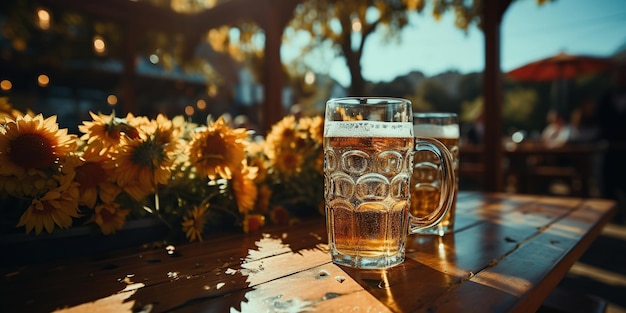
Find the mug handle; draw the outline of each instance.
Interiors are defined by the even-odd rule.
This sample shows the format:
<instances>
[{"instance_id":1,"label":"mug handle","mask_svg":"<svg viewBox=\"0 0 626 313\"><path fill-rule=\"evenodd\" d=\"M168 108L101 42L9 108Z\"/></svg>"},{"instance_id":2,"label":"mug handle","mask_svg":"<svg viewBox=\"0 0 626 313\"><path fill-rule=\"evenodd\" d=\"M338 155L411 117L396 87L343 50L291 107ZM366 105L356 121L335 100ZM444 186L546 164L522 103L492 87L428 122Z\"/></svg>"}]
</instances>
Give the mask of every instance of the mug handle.
<instances>
[{"instance_id":1,"label":"mug handle","mask_svg":"<svg viewBox=\"0 0 626 313\"><path fill-rule=\"evenodd\" d=\"M455 180L453 168L453 158L451 152L438 140L434 139L428 141L417 139L415 143L415 153L423 151L429 151L435 154L440 161L443 181L441 191L442 194L439 203L439 207L433 212L423 217L415 217L409 213L409 233L414 234L421 230L427 229L435 226L440 222L450 209L453 202L454 182Z\"/></svg>"}]
</instances>

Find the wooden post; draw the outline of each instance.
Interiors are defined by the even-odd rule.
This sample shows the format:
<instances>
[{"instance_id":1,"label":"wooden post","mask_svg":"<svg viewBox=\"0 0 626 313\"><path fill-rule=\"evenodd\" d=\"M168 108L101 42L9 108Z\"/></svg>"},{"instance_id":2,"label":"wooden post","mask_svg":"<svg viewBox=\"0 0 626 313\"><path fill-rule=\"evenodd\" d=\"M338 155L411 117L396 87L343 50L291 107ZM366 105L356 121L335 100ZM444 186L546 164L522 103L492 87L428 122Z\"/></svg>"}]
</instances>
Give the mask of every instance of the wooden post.
<instances>
[{"instance_id":1,"label":"wooden post","mask_svg":"<svg viewBox=\"0 0 626 313\"><path fill-rule=\"evenodd\" d=\"M503 15L512 0L483 0L483 29L485 40L485 67L483 77L484 114L485 122L485 132L483 157L485 181L484 186L485 191L492 191L494 192L503 191L503 175L502 162L503 158L502 141L502 108L503 104L502 85L502 78L500 64L500 26Z\"/></svg>"},{"instance_id":2,"label":"wooden post","mask_svg":"<svg viewBox=\"0 0 626 313\"><path fill-rule=\"evenodd\" d=\"M267 133L273 124L282 118L285 112L282 101L283 77L282 65L280 55L280 49L282 41L283 26L281 14L279 6L266 4L267 12L266 18L263 24L265 35L264 61L262 78L264 90L264 102L260 116L260 129L262 133Z\"/></svg>"},{"instance_id":3,"label":"wooden post","mask_svg":"<svg viewBox=\"0 0 626 313\"><path fill-rule=\"evenodd\" d=\"M266 0L263 4L267 12L258 17L257 20L265 30L264 64L263 68L262 81L264 89L264 103L261 110L260 123L261 132L266 133L270 130L271 126L284 117L287 111L283 104L283 91L285 76L282 65L280 54L280 50L282 43L282 36L284 29L293 16L293 10L302 0Z\"/></svg>"},{"instance_id":4,"label":"wooden post","mask_svg":"<svg viewBox=\"0 0 626 313\"><path fill-rule=\"evenodd\" d=\"M116 107L116 114L119 116L125 115L130 112L137 113L135 94L136 55L137 49L137 29L130 23L126 23L125 27L123 51L122 55L123 63L123 71L119 89L120 91L120 103L118 107Z\"/></svg>"}]
</instances>

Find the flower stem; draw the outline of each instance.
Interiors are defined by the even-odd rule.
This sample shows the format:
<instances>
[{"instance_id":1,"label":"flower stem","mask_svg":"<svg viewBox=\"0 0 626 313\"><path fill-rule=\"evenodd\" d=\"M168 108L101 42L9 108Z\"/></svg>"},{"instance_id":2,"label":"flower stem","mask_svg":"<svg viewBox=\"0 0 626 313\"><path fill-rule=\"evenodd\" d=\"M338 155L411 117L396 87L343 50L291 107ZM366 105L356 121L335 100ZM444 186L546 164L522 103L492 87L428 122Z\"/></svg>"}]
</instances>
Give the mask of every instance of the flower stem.
<instances>
[{"instance_id":1,"label":"flower stem","mask_svg":"<svg viewBox=\"0 0 626 313\"><path fill-rule=\"evenodd\" d=\"M159 198L158 185L155 189L154 197L155 205L155 211L154 209L155 214L159 220L160 220L171 230L173 229L169 222L166 220L164 218L161 214L160 209L160 200Z\"/></svg>"}]
</instances>

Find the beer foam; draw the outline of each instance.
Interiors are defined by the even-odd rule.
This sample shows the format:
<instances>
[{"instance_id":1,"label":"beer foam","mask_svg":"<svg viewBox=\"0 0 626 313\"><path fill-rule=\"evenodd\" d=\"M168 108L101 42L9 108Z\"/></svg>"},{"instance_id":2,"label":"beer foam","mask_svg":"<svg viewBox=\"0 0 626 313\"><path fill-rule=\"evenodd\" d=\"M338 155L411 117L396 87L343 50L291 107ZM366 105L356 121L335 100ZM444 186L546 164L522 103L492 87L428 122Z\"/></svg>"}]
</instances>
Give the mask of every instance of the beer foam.
<instances>
[{"instance_id":1,"label":"beer foam","mask_svg":"<svg viewBox=\"0 0 626 313\"><path fill-rule=\"evenodd\" d=\"M424 137L447 138L459 138L460 134L459 126L455 124L447 125L418 124L414 125L414 132L415 136Z\"/></svg>"},{"instance_id":2,"label":"beer foam","mask_svg":"<svg viewBox=\"0 0 626 313\"><path fill-rule=\"evenodd\" d=\"M325 137L413 137L413 126L411 122L391 122L369 121L326 121L324 127Z\"/></svg>"}]
</instances>

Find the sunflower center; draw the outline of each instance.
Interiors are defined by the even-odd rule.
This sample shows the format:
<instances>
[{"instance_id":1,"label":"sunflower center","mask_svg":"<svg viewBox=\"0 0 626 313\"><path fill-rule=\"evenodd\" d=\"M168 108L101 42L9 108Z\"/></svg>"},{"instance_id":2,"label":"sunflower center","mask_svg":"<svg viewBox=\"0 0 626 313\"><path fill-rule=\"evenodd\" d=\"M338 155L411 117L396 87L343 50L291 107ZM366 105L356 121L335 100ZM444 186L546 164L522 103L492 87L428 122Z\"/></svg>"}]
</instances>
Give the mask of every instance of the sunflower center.
<instances>
[{"instance_id":1,"label":"sunflower center","mask_svg":"<svg viewBox=\"0 0 626 313\"><path fill-rule=\"evenodd\" d=\"M228 150L227 144L222 137L218 134L214 134L207 136L205 146L202 153L205 155L211 155L220 156L223 160L223 156L227 154Z\"/></svg>"},{"instance_id":2,"label":"sunflower center","mask_svg":"<svg viewBox=\"0 0 626 313\"><path fill-rule=\"evenodd\" d=\"M38 134L24 134L11 141L10 146L9 158L16 164L24 168L30 168L43 169L53 166L57 159L54 147L48 139Z\"/></svg>"},{"instance_id":3,"label":"sunflower center","mask_svg":"<svg viewBox=\"0 0 626 313\"><path fill-rule=\"evenodd\" d=\"M106 180L107 176L105 171L99 163L92 162L88 162L81 166L76 169L76 181L80 184L82 188L91 188L95 187L102 182Z\"/></svg>"},{"instance_id":4,"label":"sunflower center","mask_svg":"<svg viewBox=\"0 0 626 313\"><path fill-rule=\"evenodd\" d=\"M133 163L142 167L147 167L151 168L163 162L165 158L165 152L161 148L154 140L149 140L137 146L134 150L131 158Z\"/></svg>"}]
</instances>

